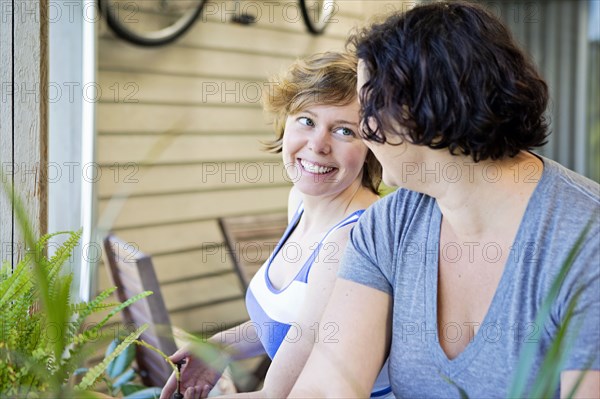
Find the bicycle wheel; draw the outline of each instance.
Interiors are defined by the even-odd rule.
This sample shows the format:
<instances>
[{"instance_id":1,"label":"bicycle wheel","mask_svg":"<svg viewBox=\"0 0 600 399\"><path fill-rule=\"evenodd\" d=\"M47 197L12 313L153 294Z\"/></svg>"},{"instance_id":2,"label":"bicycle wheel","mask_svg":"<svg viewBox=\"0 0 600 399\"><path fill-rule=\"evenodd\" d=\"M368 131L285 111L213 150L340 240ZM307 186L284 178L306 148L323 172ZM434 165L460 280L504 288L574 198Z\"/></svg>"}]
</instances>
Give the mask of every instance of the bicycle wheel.
<instances>
[{"instance_id":1,"label":"bicycle wheel","mask_svg":"<svg viewBox=\"0 0 600 399\"><path fill-rule=\"evenodd\" d=\"M135 44L143 46L158 46L167 44L177 39L190 28L201 13L206 0L99 0L101 11L105 15L107 23L111 29L118 37Z\"/></svg>"},{"instance_id":2,"label":"bicycle wheel","mask_svg":"<svg viewBox=\"0 0 600 399\"><path fill-rule=\"evenodd\" d=\"M336 10L335 0L299 0L299 4L305 24L310 32L315 35L320 34L324 31L328 23Z\"/></svg>"}]
</instances>

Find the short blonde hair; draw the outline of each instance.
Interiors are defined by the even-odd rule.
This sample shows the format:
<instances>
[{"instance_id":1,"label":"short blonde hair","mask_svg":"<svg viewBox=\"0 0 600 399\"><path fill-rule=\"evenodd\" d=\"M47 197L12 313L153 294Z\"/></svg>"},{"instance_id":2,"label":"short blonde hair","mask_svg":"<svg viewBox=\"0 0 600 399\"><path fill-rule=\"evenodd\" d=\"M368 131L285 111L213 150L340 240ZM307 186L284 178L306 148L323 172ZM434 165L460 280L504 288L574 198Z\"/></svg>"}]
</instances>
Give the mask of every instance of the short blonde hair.
<instances>
[{"instance_id":1,"label":"short blonde hair","mask_svg":"<svg viewBox=\"0 0 600 399\"><path fill-rule=\"evenodd\" d=\"M272 78L269 85L270 91L263 96L263 104L265 111L272 115L276 138L265 143L265 148L269 151L277 153L281 152L286 119L288 115L300 112L313 105L328 105L343 106L349 104L357 99L357 58L350 53L334 52L325 52L306 57L293 63L284 74ZM381 166L369 149L363 170L362 185L377 193L381 180Z\"/></svg>"}]
</instances>

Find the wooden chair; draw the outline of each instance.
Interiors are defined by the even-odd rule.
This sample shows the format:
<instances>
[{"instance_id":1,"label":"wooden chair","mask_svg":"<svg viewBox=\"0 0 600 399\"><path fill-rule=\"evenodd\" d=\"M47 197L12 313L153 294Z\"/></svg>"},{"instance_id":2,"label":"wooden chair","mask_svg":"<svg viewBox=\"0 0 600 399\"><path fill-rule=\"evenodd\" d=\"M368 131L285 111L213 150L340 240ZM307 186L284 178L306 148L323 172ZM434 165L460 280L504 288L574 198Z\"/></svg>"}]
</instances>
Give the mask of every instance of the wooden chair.
<instances>
[{"instance_id":1,"label":"wooden chair","mask_svg":"<svg viewBox=\"0 0 600 399\"><path fill-rule=\"evenodd\" d=\"M218 219L219 225L223 234L227 251L231 254L234 267L244 291L245 292L252 277L267 259L283 234L288 224L287 214L279 212L266 214L224 217Z\"/></svg>"},{"instance_id":2,"label":"wooden chair","mask_svg":"<svg viewBox=\"0 0 600 399\"><path fill-rule=\"evenodd\" d=\"M141 335L141 339L156 347L166 354L171 354L175 352L177 347L172 335L170 319L162 297L155 271L150 257L144 254L134 245L122 241L111 234L105 238L104 243L106 262L113 284L117 287L116 294L118 300L122 302L146 290L151 290L153 294L129 306L121 312L126 325L134 325L138 327L145 323L149 324L149 328ZM147 386L164 386L172 371L172 370L162 357L155 352L144 347L136 346L136 359L138 370L143 382Z\"/></svg>"},{"instance_id":3,"label":"wooden chair","mask_svg":"<svg viewBox=\"0 0 600 399\"><path fill-rule=\"evenodd\" d=\"M226 249L231 256L233 265L245 294L252 277L268 258L283 234L288 224L287 214L281 212L267 214L224 217L217 219L224 237ZM238 388L242 391L255 391L262 382L271 363L269 357L265 355L252 373L252 380L245 386Z\"/></svg>"}]
</instances>

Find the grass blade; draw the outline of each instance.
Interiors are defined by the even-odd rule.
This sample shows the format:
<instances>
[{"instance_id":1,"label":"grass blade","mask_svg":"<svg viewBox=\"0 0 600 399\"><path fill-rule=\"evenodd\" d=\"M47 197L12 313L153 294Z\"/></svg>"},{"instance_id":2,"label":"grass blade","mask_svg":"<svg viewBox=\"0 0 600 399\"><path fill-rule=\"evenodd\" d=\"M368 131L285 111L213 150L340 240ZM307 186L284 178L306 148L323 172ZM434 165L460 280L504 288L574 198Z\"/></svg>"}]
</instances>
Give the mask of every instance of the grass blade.
<instances>
[{"instance_id":1,"label":"grass blade","mask_svg":"<svg viewBox=\"0 0 600 399\"><path fill-rule=\"evenodd\" d=\"M538 340L538 345L524 345L521 350L518 363L515 371L512 384L509 393L508 397L525 397L525 387L531 371L535 357L535 353L539 350L540 343L539 336L540 332L550 316L551 308L559 294L560 289L565 278L572 266L577 255L581 249L585 238L591 227L590 221L580 234L570 251L550 289L537 314L534 323L539 327L538 332L534 338Z\"/></svg>"}]
</instances>

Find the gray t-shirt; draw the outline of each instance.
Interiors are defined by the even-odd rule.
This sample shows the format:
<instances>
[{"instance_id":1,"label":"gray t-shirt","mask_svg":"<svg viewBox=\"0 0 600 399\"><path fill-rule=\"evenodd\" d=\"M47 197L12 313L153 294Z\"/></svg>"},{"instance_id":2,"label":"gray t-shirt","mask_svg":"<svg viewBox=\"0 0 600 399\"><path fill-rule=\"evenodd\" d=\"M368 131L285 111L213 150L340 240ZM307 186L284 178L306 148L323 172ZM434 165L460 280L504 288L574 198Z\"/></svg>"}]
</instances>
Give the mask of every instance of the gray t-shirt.
<instances>
[{"instance_id":1,"label":"gray t-shirt","mask_svg":"<svg viewBox=\"0 0 600 399\"><path fill-rule=\"evenodd\" d=\"M441 214L435 200L429 196L401 189L379 201L367 210L353 230L340 273L340 277L380 290L393 296L393 329L389 371L394 394L399 398L459 397L458 391L441 376L448 378L466 391L470 398L506 397L513 379L520 352L526 345L537 345L538 339L542 341L542 348L547 348L555 336L569 303L580 286L583 290L578 300L572 326L578 326L576 338L567 354L563 370L590 368L600 370L600 192L599 185L543 157L544 171L529 201L492 303L478 331L463 352L452 360L448 359L438 342L437 313L438 261ZM552 305L549 320L541 327L534 323L536 315L562 265L583 229L591 219L592 224L581 250L562 285L557 299ZM454 339L460 334L468 334L471 326L447 322L442 331L448 339ZM478 243L471 246L494 257L498 248L492 248L495 243ZM532 370L539 370L543 353L536 352Z\"/></svg>"}]
</instances>

